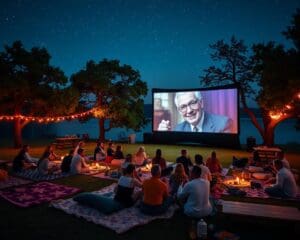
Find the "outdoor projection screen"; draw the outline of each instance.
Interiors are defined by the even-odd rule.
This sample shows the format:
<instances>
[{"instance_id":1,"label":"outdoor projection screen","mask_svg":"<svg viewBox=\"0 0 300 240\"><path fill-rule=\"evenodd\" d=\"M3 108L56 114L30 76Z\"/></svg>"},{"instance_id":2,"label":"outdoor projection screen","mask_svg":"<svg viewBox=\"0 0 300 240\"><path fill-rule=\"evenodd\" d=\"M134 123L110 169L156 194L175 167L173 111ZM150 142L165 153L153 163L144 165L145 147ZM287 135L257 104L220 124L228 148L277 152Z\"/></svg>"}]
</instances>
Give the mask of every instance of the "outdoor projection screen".
<instances>
[{"instance_id":1,"label":"outdoor projection screen","mask_svg":"<svg viewBox=\"0 0 300 240\"><path fill-rule=\"evenodd\" d=\"M182 132L195 134L196 133L206 133L239 134L239 126L238 111L239 107L238 100L238 89L235 87L225 87L220 88L194 89L185 89L181 90L177 89L152 89L153 105L153 121L152 128L153 132Z\"/></svg>"}]
</instances>

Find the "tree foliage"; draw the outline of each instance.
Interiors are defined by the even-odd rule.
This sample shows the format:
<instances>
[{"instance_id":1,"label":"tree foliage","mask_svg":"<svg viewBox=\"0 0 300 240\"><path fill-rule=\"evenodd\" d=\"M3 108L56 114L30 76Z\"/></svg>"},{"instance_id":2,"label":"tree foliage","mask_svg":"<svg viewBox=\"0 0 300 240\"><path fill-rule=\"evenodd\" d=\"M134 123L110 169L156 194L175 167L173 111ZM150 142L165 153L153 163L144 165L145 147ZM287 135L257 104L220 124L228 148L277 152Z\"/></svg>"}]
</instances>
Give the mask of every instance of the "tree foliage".
<instances>
[{"instance_id":1,"label":"tree foliage","mask_svg":"<svg viewBox=\"0 0 300 240\"><path fill-rule=\"evenodd\" d=\"M146 124L146 120L144 116L144 103L143 98L147 93L147 84L141 80L139 72L135 70L129 65L120 65L119 60L109 60L105 59L97 63L93 61L88 61L85 68L72 76L71 81L81 93L81 104L87 107L96 107L100 110L99 119L99 138L103 140L105 139L105 132L116 127L124 127L136 130L138 130ZM109 124L105 126L105 120L109 120Z\"/></svg>"},{"instance_id":2,"label":"tree foliage","mask_svg":"<svg viewBox=\"0 0 300 240\"><path fill-rule=\"evenodd\" d=\"M65 88L67 79L62 71L58 67L53 67L50 63L51 56L45 48L40 48L34 47L29 51L25 49L20 41L16 41L10 46L5 45L4 51L0 53L0 110L1 114L17 115L22 114L28 116L56 116L60 114L67 114L73 112L76 107L78 99L78 94L71 87ZM15 119L15 146L21 145L21 129L29 122L25 120Z\"/></svg>"},{"instance_id":3,"label":"tree foliage","mask_svg":"<svg viewBox=\"0 0 300 240\"><path fill-rule=\"evenodd\" d=\"M239 86L242 105L252 122L259 132L266 145L274 145L274 130L277 125L284 120L293 117L299 116L299 99L297 94L300 92L299 75L299 54L294 50L286 51L282 45L277 45L272 42L265 44L257 44L253 45L251 54L247 52L247 48L240 39L239 41L232 37L230 43L226 43L222 40L209 46L214 50L211 56L221 67L212 66L204 71L204 76L200 77L201 81L205 84L210 86L221 85L225 83L233 83ZM263 126L260 125L251 109L248 109L247 98L252 95L256 99L261 110L263 121ZM255 95L254 86L254 82L259 87Z\"/></svg>"}]
</instances>

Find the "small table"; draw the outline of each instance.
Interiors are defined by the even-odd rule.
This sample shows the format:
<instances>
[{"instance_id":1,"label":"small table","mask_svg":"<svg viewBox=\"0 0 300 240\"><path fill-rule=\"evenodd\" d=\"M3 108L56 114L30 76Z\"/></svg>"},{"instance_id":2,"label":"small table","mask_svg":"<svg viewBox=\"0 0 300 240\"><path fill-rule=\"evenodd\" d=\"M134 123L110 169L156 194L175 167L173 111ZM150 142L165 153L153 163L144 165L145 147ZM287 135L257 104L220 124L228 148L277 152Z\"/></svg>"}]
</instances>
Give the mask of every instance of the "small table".
<instances>
[{"instance_id":1,"label":"small table","mask_svg":"<svg viewBox=\"0 0 300 240\"><path fill-rule=\"evenodd\" d=\"M274 147L270 148L265 146L257 146L259 147L254 147L253 150L258 152L259 156L262 161L267 161L267 162L275 160L277 157L277 153L283 151L279 148Z\"/></svg>"},{"instance_id":2,"label":"small table","mask_svg":"<svg viewBox=\"0 0 300 240\"><path fill-rule=\"evenodd\" d=\"M75 147L80 140L80 138L76 137L62 137L60 138L56 138L55 140L56 148L60 149L65 148L70 148Z\"/></svg>"}]
</instances>

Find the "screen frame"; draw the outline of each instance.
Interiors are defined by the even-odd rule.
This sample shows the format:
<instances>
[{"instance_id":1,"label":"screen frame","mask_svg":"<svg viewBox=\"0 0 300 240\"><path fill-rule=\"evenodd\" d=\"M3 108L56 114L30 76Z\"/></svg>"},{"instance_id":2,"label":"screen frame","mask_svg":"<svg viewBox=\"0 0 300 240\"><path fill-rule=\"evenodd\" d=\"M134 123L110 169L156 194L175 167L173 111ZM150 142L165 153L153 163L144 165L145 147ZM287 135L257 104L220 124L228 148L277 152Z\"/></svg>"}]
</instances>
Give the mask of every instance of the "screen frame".
<instances>
[{"instance_id":1,"label":"screen frame","mask_svg":"<svg viewBox=\"0 0 300 240\"><path fill-rule=\"evenodd\" d=\"M240 135L240 111L239 92L239 88L238 86L234 84L229 84L231 85L214 86L216 87L196 88L172 89L156 88L152 88L152 124L151 128L153 133L157 133L161 134L165 133L172 134L179 134L184 133L186 134L188 132L170 131L158 131L154 129L154 122L153 124L154 118L154 94L157 93L165 93L169 92L171 93L178 92L199 91L205 91L220 90L225 89L223 90L229 89L233 89L237 91L236 98L237 106L237 133L218 133L212 132L214 133L207 132L203 132L195 133L191 132L187 134L195 135L199 135L203 134L208 135L206 134L213 135Z\"/></svg>"}]
</instances>

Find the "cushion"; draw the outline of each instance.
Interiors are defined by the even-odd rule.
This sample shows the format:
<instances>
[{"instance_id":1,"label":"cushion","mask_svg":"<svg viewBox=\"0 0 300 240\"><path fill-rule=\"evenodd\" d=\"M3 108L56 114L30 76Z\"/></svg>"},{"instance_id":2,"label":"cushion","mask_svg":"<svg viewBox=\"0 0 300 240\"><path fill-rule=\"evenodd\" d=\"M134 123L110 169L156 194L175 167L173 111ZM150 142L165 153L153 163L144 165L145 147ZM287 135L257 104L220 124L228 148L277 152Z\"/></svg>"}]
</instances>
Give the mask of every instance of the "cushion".
<instances>
[{"instance_id":1,"label":"cushion","mask_svg":"<svg viewBox=\"0 0 300 240\"><path fill-rule=\"evenodd\" d=\"M114 212L118 211L124 208L121 204L113 199L103 195L92 193L81 193L73 197L73 200L79 203L80 204L85 205L89 207L94 208L101 212L105 214L110 214Z\"/></svg>"}]
</instances>

